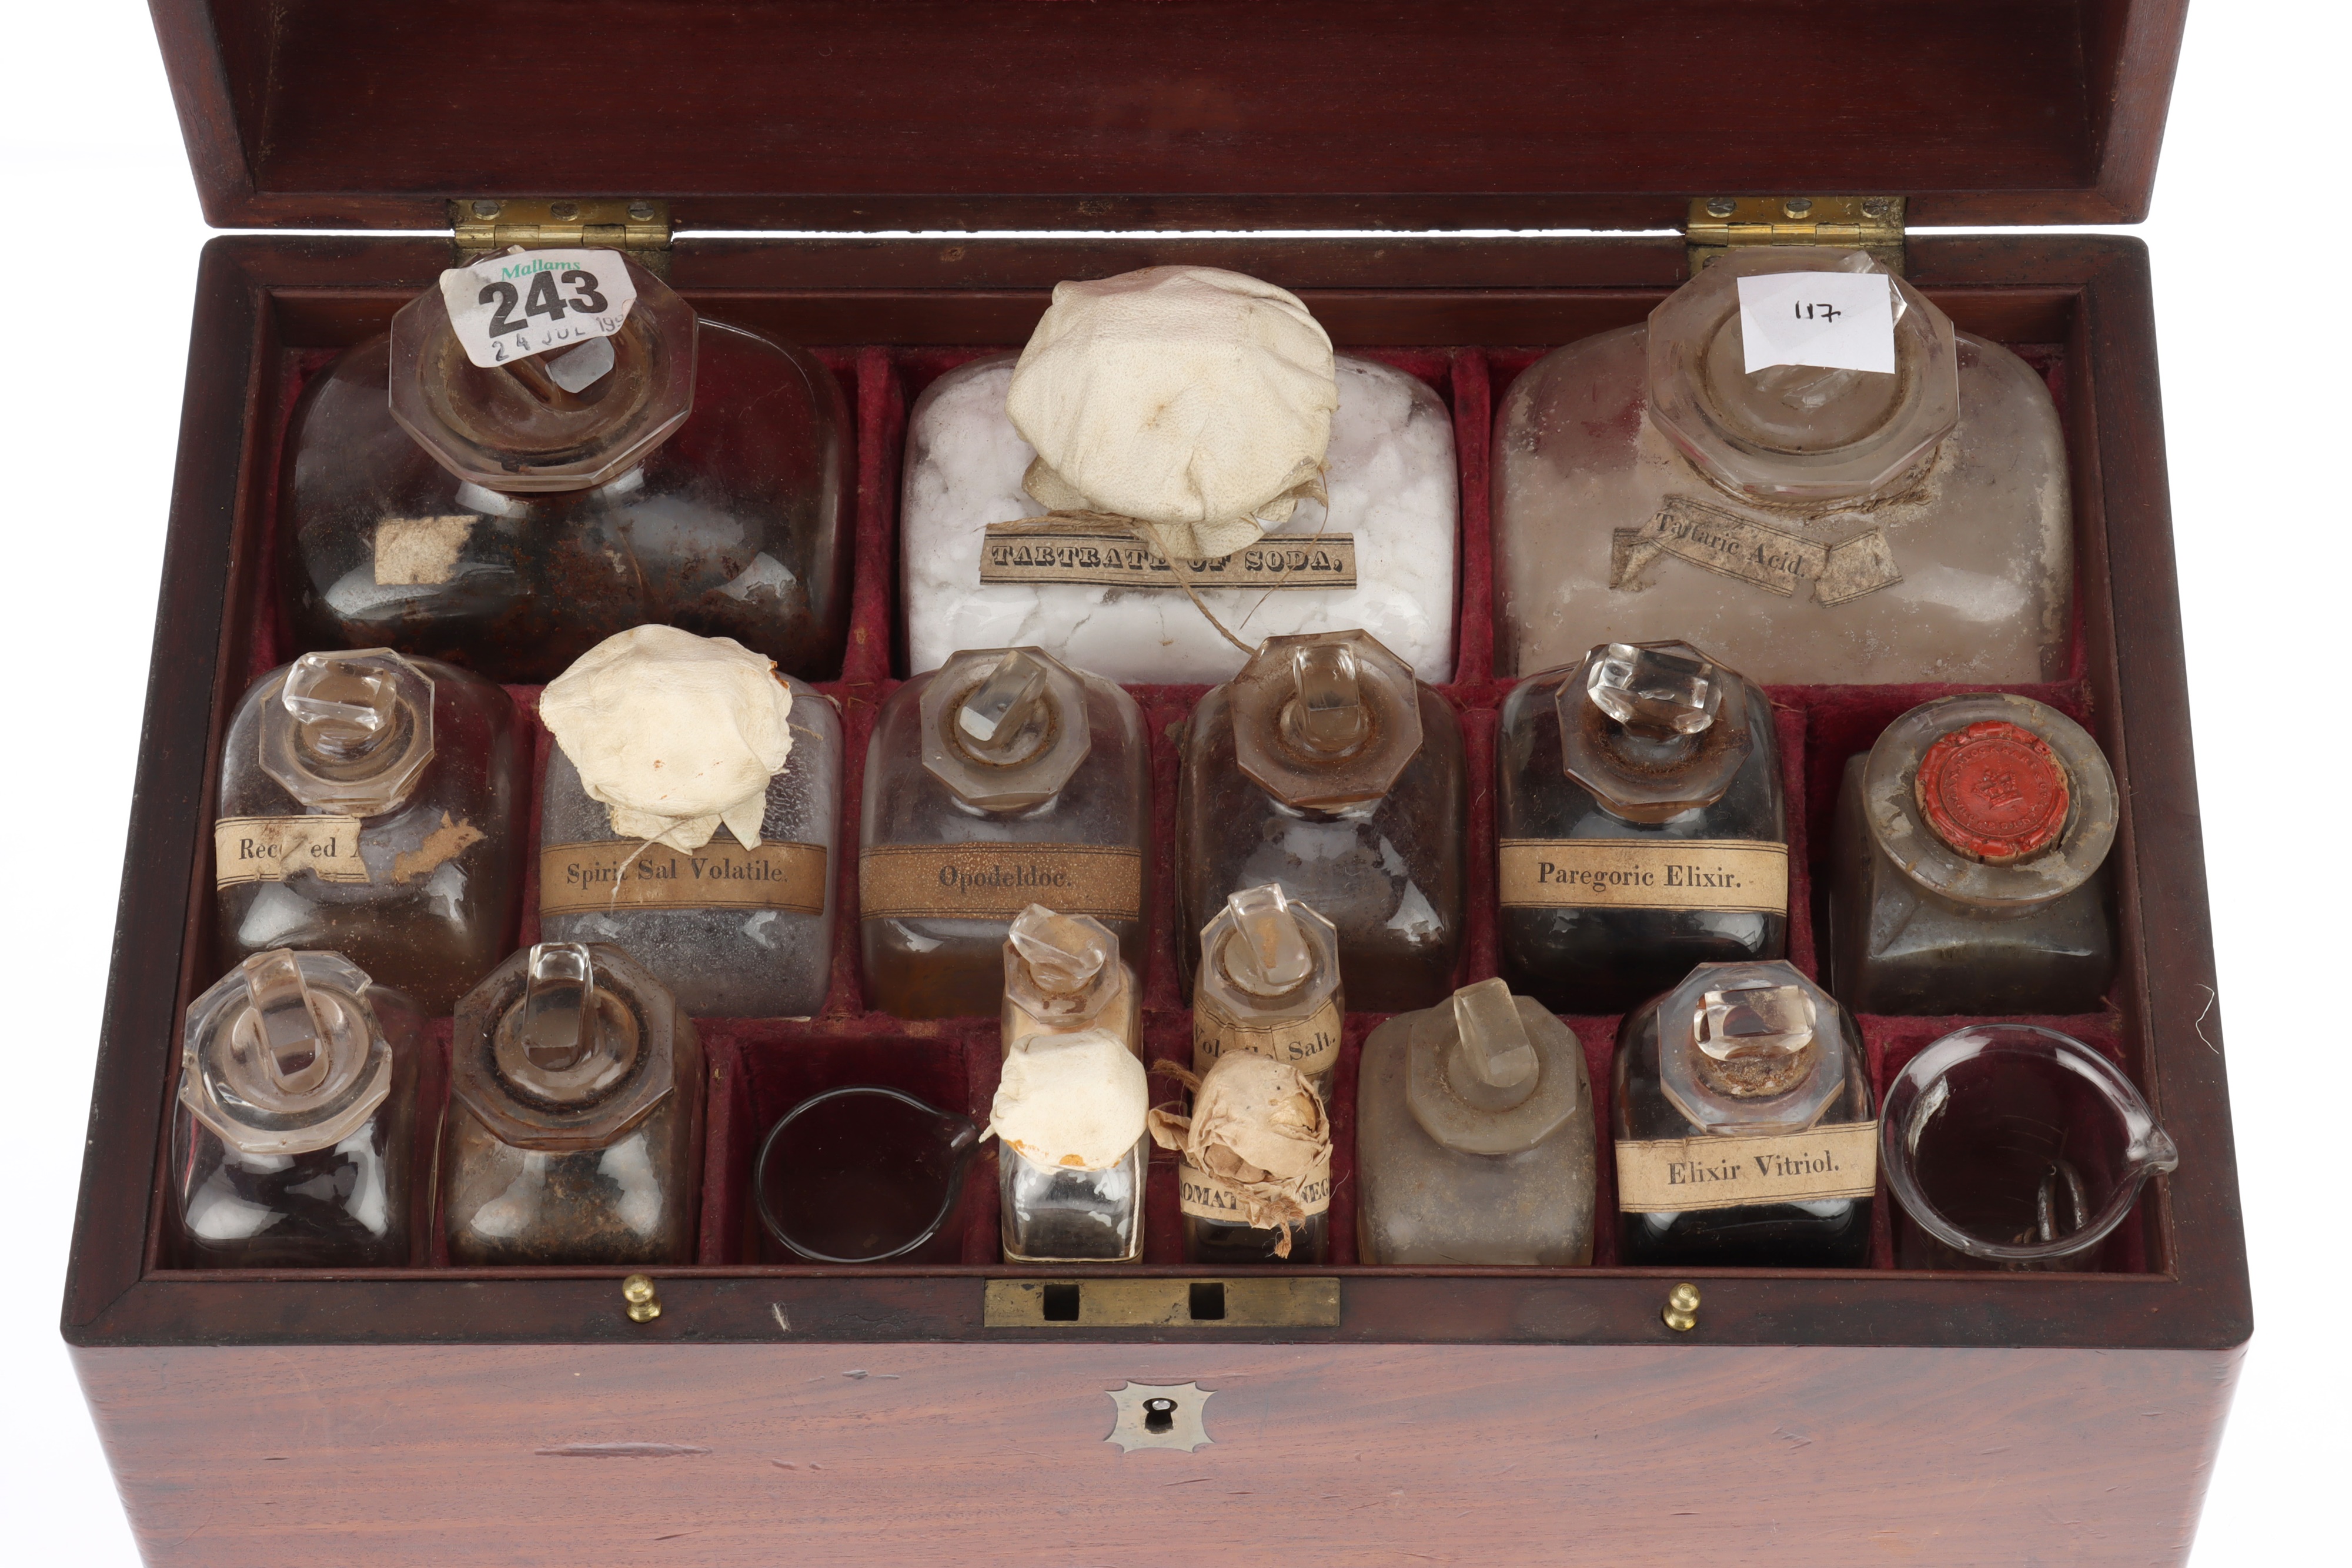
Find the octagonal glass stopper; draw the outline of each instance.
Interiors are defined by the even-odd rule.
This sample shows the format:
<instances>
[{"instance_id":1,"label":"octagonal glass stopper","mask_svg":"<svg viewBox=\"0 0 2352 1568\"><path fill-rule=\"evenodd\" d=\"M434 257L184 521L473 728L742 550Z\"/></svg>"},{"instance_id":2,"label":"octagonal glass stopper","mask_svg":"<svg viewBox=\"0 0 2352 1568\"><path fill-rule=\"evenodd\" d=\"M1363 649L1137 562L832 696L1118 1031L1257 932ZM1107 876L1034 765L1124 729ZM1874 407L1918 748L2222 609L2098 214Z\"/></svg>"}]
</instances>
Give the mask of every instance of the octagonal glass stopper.
<instances>
[{"instance_id":1,"label":"octagonal glass stopper","mask_svg":"<svg viewBox=\"0 0 2352 1568\"><path fill-rule=\"evenodd\" d=\"M1587 685L1589 696L1601 710L1639 737L1660 740L1703 733L1713 724L1723 695L1713 664L1686 651L1613 643L1591 665Z\"/></svg>"},{"instance_id":2,"label":"octagonal glass stopper","mask_svg":"<svg viewBox=\"0 0 2352 1568\"><path fill-rule=\"evenodd\" d=\"M1701 997L1694 1022L1694 1038L1700 1050L1717 1061L1790 1057L1805 1050L1813 1040L1817 1017L1812 999L1803 988L1792 984L1706 991Z\"/></svg>"},{"instance_id":3,"label":"octagonal glass stopper","mask_svg":"<svg viewBox=\"0 0 2352 1568\"><path fill-rule=\"evenodd\" d=\"M545 942L531 948L520 1030L524 1054L533 1065L548 1071L565 1072L577 1066L595 1044L595 980L592 958L584 945Z\"/></svg>"},{"instance_id":4,"label":"octagonal glass stopper","mask_svg":"<svg viewBox=\"0 0 2352 1568\"><path fill-rule=\"evenodd\" d=\"M322 1084L329 1071L328 1030L294 954L284 950L271 950L252 956L241 967L260 1044L259 1063L279 1092L291 1097L310 1093Z\"/></svg>"},{"instance_id":5,"label":"octagonal glass stopper","mask_svg":"<svg viewBox=\"0 0 2352 1568\"><path fill-rule=\"evenodd\" d=\"M1270 883L1234 893L1227 901L1234 920L1234 936L1226 942L1222 959L1227 973L1237 985L1255 995L1276 997L1293 989L1307 977L1314 967L1314 952L1280 885Z\"/></svg>"},{"instance_id":6,"label":"octagonal glass stopper","mask_svg":"<svg viewBox=\"0 0 2352 1568\"><path fill-rule=\"evenodd\" d=\"M1458 1059L1480 1085L1497 1090L1508 1090L1528 1082L1539 1072L1539 1060L1506 981L1496 977L1455 991L1452 1004L1460 1048Z\"/></svg>"},{"instance_id":7,"label":"octagonal glass stopper","mask_svg":"<svg viewBox=\"0 0 2352 1568\"><path fill-rule=\"evenodd\" d=\"M985 679L970 692L957 710L956 724L960 738L978 755L996 763L1011 762L1042 744L1048 673L1044 664L1023 650L1008 650ZM1026 748L1020 745L1025 736L1031 738Z\"/></svg>"},{"instance_id":8,"label":"octagonal glass stopper","mask_svg":"<svg viewBox=\"0 0 2352 1568\"><path fill-rule=\"evenodd\" d=\"M1360 747L1370 734L1370 718L1363 699L1360 674L1354 649L1345 643L1328 643L1302 645L1293 652L1292 665L1296 691L1295 723L1297 737L1317 754L1342 756Z\"/></svg>"},{"instance_id":9,"label":"octagonal glass stopper","mask_svg":"<svg viewBox=\"0 0 2352 1568\"><path fill-rule=\"evenodd\" d=\"M1050 996L1065 996L1081 992L1104 970L1110 955L1100 926L1033 904L1012 922L1008 937L1039 990Z\"/></svg>"}]
</instances>

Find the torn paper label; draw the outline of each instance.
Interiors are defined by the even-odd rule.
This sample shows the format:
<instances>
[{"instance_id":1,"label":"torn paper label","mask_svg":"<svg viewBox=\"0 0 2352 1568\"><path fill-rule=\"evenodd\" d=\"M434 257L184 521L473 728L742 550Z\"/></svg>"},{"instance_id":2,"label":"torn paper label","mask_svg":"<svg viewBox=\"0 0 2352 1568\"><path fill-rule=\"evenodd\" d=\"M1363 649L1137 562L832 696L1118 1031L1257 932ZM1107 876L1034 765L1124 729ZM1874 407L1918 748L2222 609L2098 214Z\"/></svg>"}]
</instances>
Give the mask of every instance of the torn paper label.
<instances>
[{"instance_id":1,"label":"torn paper label","mask_svg":"<svg viewBox=\"0 0 2352 1568\"><path fill-rule=\"evenodd\" d=\"M1641 528L1612 530L1612 590L1639 591L1644 571L1660 555L1670 555L1717 574L1741 580L1786 598L1794 596L1801 582L1812 581L1814 601L1825 606L1838 606L1903 580L1884 530L1875 525L1837 544L1824 545L1789 531L1676 497L1666 498L1659 513Z\"/></svg>"},{"instance_id":2,"label":"torn paper label","mask_svg":"<svg viewBox=\"0 0 2352 1568\"><path fill-rule=\"evenodd\" d=\"M373 576L377 586L426 586L448 583L473 526L480 520L476 515L463 514L425 517L382 519L375 528Z\"/></svg>"},{"instance_id":3,"label":"torn paper label","mask_svg":"<svg viewBox=\"0 0 2352 1568\"><path fill-rule=\"evenodd\" d=\"M1336 1069L1342 1040L1343 1021L1338 1007L1329 999L1307 1018L1242 1023L1205 995L1198 999L1193 1014L1193 1071L1205 1075L1220 1056L1237 1051L1286 1062L1309 1077Z\"/></svg>"},{"instance_id":4,"label":"torn paper label","mask_svg":"<svg viewBox=\"0 0 2352 1568\"><path fill-rule=\"evenodd\" d=\"M550 350L612 337L622 329L637 293L621 254L611 250L563 249L514 252L441 273L440 288L457 340L474 365L488 368Z\"/></svg>"},{"instance_id":5,"label":"torn paper label","mask_svg":"<svg viewBox=\"0 0 2352 1568\"><path fill-rule=\"evenodd\" d=\"M1737 278L1747 374L1780 366L1802 366L1892 373L1895 368L1892 280L1880 272L1808 272L1761 273Z\"/></svg>"},{"instance_id":6,"label":"torn paper label","mask_svg":"<svg viewBox=\"0 0 2352 1568\"><path fill-rule=\"evenodd\" d=\"M367 883L371 879L360 852L361 819L348 816L309 815L295 817L240 817L216 820L215 828L215 886L223 888L250 883L286 881L290 875L308 873L327 883Z\"/></svg>"},{"instance_id":7,"label":"torn paper label","mask_svg":"<svg viewBox=\"0 0 2352 1568\"><path fill-rule=\"evenodd\" d=\"M1178 1166L1180 1208L1187 1216L1235 1226L1251 1226L1251 1207L1263 1203L1241 1186L1182 1161ZM1297 1197L1303 1218L1328 1211L1331 1195L1330 1153L1327 1145L1312 1166L1298 1179Z\"/></svg>"}]
</instances>

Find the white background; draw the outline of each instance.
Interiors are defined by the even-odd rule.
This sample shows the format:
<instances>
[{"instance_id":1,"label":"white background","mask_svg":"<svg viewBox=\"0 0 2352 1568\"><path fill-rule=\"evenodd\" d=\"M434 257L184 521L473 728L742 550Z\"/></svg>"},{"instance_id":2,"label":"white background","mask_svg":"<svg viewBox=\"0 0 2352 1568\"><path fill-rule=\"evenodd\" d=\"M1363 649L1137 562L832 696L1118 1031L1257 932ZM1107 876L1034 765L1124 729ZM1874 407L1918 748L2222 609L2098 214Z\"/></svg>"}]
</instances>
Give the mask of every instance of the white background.
<instances>
[{"instance_id":1,"label":"white background","mask_svg":"<svg viewBox=\"0 0 2352 1568\"><path fill-rule=\"evenodd\" d=\"M2335 5L2207 1L2192 14L2150 223L2171 474L2212 903L2258 1326L2207 1504L2196 1564L2352 1561L2342 1509L2347 1408L2346 1162L2352 1022L2342 981L2352 890L2336 811L2351 760L2347 456L2352 456L2352 182L2344 164L2345 37ZM0 1363L0 1561L109 1568L137 1560L56 1328L141 716L202 224L145 6L121 0L50 6L17 0L0 23L0 202L6 214L0 421L7 464L0 539L13 589L0 623L6 685L2 821L26 883L5 902L6 1114L0 1123L12 1334Z\"/></svg>"}]
</instances>

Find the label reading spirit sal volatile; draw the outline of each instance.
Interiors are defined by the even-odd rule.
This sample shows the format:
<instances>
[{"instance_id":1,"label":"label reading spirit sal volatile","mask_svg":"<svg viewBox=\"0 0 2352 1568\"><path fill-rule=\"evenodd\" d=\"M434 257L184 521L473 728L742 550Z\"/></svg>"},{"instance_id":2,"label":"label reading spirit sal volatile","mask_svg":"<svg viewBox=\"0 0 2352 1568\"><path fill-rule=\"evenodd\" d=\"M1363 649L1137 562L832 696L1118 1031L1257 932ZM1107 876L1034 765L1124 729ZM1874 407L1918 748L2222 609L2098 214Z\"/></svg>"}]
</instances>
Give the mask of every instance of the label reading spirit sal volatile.
<instances>
[{"instance_id":1,"label":"label reading spirit sal volatile","mask_svg":"<svg viewBox=\"0 0 2352 1568\"><path fill-rule=\"evenodd\" d=\"M1064 914L1088 915L1102 920L1137 920L1141 914L1142 864L1140 852L1130 848L1066 843L961 843L870 846L861 851L858 865L862 917L1008 920L1034 902Z\"/></svg>"},{"instance_id":2,"label":"label reading spirit sal volatile","mask_svg":"<svg viewBox=\"0 0 2352 1568\"><path fill-rule=\"evenodd\" d=\"M1613 839L1537 840L1505 839L1499 844L1500 904L1503 907L1690 910L1784 914L1788 906L1788 850L1782 843L1751 841Z\"/></svg>"},{"instance_id":3,"label":"label reading spirit sal volatile","mask_svg":"<svg viewBox=\"0 0 2352 1568\"><path fill-rule=\"evenodd\" d=\"M715 838L689 855L665 845L625 841L556 844L541 850L539 910L542 916L606 912L622 909L768 909L810 915L823 914L827 880L827 854L823 846L772 841L749 851L723 838Z\"/></svg>"}]
</instances>

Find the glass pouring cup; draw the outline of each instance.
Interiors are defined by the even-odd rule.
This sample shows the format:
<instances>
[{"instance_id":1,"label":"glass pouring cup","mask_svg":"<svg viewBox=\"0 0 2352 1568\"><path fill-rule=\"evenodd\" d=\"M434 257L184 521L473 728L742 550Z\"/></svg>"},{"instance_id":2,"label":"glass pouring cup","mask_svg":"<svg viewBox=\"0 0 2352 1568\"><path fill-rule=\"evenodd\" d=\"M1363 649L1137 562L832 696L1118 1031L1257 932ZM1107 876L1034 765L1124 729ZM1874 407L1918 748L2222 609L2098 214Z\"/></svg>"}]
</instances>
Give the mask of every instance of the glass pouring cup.
<instances>
[{"instance_id":1,"label":"glass pouring cup","mask_svg":"<svg viewBox=\"0 0 2352 1568\"><path fill-rule=\"evenodd\" d=\"M780 1119L762 1142L754 1168L753 1191L764 1228L792 1259L817 1263L867 1264L919 1257L934 1240L950 1249L959 1239L940 1234L956 1210L965 1177L978 1147L980 1129L970 1118L938 1109L907 1093L877 1085L832 1090L803 1101Z\"/></svg>"}]
</instances>

